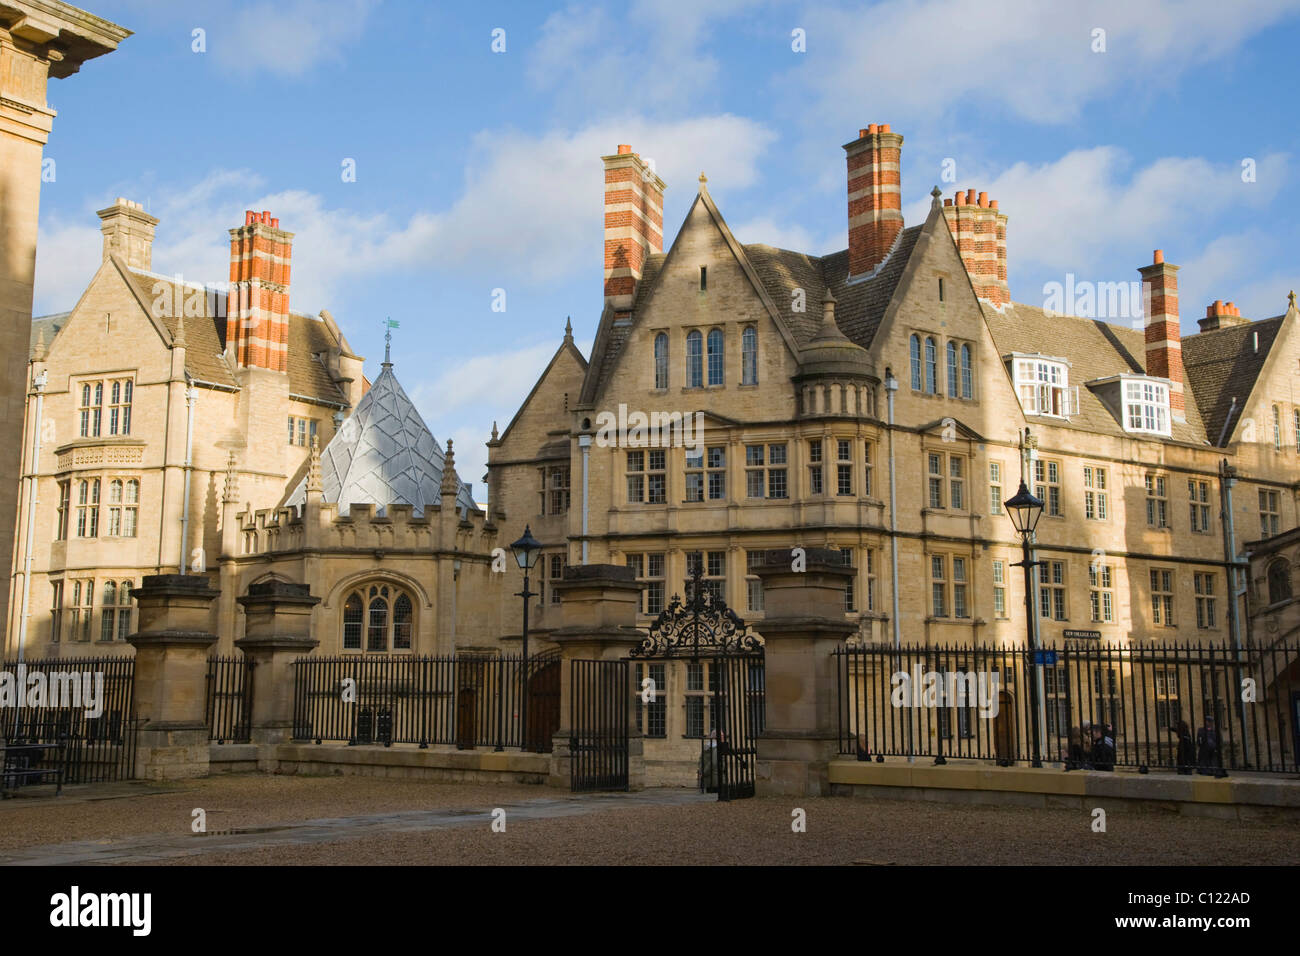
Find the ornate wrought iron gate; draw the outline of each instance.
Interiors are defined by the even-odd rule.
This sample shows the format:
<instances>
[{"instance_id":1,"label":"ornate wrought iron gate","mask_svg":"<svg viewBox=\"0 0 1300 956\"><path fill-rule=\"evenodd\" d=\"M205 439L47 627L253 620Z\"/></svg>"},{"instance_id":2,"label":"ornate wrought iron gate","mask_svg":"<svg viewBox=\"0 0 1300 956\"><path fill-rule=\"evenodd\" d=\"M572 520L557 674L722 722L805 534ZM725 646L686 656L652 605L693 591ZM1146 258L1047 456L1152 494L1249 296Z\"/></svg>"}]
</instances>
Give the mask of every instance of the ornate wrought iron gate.
<instances>
[{"instance_id":1,"label":"ornate wrought iron gate","mask_svg":"<svg viewBox=\"0 0 1300 956\"><path fill-rule=\"evenodd\" d=\"M706 710L702 693L698 722L701 743L699 777L701 790L717 793L720 802L755 796L757 738L765 728L765 663L763 642L703 579L702 564L695 563L685 603L676 595L651 626L648 637L631 652L632 659L676 659L688 664L688 681L712 696Z\"/></svg>"},{"instance_id":2,"label":"ornate wrought iron gate","mask_svg":"<svg viewBox=\"0 0 1300 956\"><path fill-rule=\"evenodd\" d=\"M575 792L602 790L627 790L629 786L629 746L630 671L627 660L572 660L571 664L570 733L571 790Z\"/></svg>"}]
</instances>

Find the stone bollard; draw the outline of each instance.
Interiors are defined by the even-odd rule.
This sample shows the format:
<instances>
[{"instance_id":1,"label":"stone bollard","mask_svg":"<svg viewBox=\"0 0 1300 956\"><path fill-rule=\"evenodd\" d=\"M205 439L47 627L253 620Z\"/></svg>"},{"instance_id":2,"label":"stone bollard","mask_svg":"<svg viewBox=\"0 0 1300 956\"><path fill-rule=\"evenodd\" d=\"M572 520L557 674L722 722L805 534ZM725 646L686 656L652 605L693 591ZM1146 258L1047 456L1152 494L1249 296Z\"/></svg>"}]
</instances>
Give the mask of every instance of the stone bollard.
<instances>
[{"instance_id":1,"label":"stone bollard","mask_svg":"<svg viewBox=\"0 0 1300 956\"><path fill-rule=\"evenodd\" d=\"M252 681L251 742L259 746L258 761L259 769L274 770L276 765L272 745L291 739L294 722L294 683L293 660L311 652L320 642L311 636L312 611L321 599L311 595L309 585L278 581L250 584L247 594L236 599L245 610L245 636L234 643L244 654L249 670L247 679Z\"/></svg>"},{"instance_id":2,"label":"stone bollard","mask_svg":"<svg viewBox=\"0 0 1300 956\"><path fill-rule=\"evenodd\" d=\"M212 603L220 593L204 576L167 574L144 576L140 587L130 591L137 603L139 630L127 639L135 646L134 696L136 716L142 721L138 731L135 767L137 778L156 780L193 778L207 775L209 767L209 734L205 719L207 657L218 636L208 630Z\"/></svg>"},{"instance_id":3,"label":"stone bollard","mask_svg":"<svg viewBox=\"0 0 1300 956\"><path fill-rule=\"evenodd\" d=\"M571 783L571 727L573 662L591 660L625 662L629 652L644 638L635 628L642 586L637 582L631 569L625 566L601 564L566 567L563 580L552 585L561 595L561 626L549 635L549 639L559 645L561 653L560 726L553 739L549 785L568 789ZM610 692L625 696L628 758L628 781L630 790L645 789L645 773L642 735L635 725L635 705L630 666L626 665L627 678L622 688L609 687Z\"/></svg>"},{"instance_id":4,"label":"stone bollard","mask_svg":"<svg viewBox=\"0 0 1300 956\"><path fill-rule=\"evenodd\" d=\"M857 627L843 617L844 597L852 570L840 564L839 552L807 547L801 564L796 564L791 549L769 551L754 571L761 579L764 593L765 618L755 626L765 640L765 730L757 741L756 786L757 795L818 796L829 794L828 764L838 751L836 668L832 653Z\"/></svg>"}]
</instances>

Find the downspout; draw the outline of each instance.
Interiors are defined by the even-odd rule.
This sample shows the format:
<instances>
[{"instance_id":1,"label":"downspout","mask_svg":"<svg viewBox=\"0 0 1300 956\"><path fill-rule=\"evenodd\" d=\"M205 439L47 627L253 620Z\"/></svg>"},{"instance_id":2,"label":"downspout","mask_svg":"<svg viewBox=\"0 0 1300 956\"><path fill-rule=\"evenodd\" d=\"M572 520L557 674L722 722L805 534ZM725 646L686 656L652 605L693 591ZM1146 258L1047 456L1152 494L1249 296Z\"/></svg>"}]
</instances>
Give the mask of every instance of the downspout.
<instances>
[{"instance_id":1,"label":"downspout","mask_svg":"<svg viewBox=\"0 0 1300 956\"><path fill-rule=\"evenodd\" d=\"M579 446L582 452L582 503L581 526L582 541L581 550L581 563L585 566L588 562L588 546L589 484L589 456L592 439L590 434L583 434L578 437Z\"/></svg>"},{"instance_id":2,"label":"downspout","mask_svg":"<svg viewBox=\"0 0 1300 956\"><path fill-rule=\"evenodd\" d=\"M21 663L24 657L30 598L30 586L35 519L35 509L37 502L40 438L42 426L43 404L43 391L47 378L46 370L42 370L32 379L36 393L36 404L32 445L32 458L28 481L27 527L26 526L23 577L23 589L18 631L17 661Z\"/></svg>"},{"instance_id":3,"label":"downspout","mask_svg":"<svg viewBox=\"0 0 1300 956\"><path fill-rule=\"evenodd\" d=\"M1229 624L1238 663L1237 676L1237 686L1241 685L1242 636L1239 609L1239 600L1246 588L1239 586L1238 562L1235 540L1235 524L1233 512L1232 491L1236 481L1236 469L1224 458L1219 465L1223 544L1230 600L1228 606ZM1248 741L1246 733L1246 706L1243 695L1235 694L1239 701L1244 763L1249 767Z\"/></svg>"},{"instance_id":4,"label":"downspout","mask_svg":"<svg viewBox=\"0 0 1300 956\"><path fill-rule=\"evenodd\" d=\"M891 370L887 369L885 383L887 402L887 423L889 427L889 456L888 473L889 477L892 595L891 615L894 644L896 649L901 648L901 626L899 606L899 572L898 561L897 514L894 427L895 394L898 389L898 383Z\"/></svg>"},{"instance_id":5,"label":"downspout","mask_svg":"<svg viewBox=\"0 0 1300 956\"><path fill-rule=\"evenodd\" d=\"M898 389L898 381L888 367L885 374L885 386L887 402L887 421L889 437L889 456L888 471L890 506L891 579L891 620L895 650L894 673L901 669L901 628L899 600L898 534L895 453L895 394ZM908 737L908 762L913 763L916 759L914 743L918 730L914 725L911 711L915 709L910 707L907 725Z\"/></svg>"},{"instance_id":6,"label":"downspout","mask_svg":"<svg viewBox=\"0 0 1300 956\"><path fill-rule=\"evenodd\" d=\"M193 384L188 384L186 392L187 419L184 470L183 508L181 519L181 539L179 569L180 574L186 574L191 485L194 412L197 399L197 390Z\"/></svg>"}]
</instances>

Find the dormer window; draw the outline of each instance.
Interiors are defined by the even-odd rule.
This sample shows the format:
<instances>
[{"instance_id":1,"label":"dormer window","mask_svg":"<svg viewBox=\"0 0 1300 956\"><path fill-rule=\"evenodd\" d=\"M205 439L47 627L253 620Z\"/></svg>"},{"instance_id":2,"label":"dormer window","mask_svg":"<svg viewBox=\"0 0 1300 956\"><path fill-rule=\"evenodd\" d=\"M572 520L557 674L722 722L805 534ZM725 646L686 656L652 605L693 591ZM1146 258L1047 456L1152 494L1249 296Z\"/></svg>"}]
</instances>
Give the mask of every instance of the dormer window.
<instances>
[{"instance_id":1,"label":"dormer window","mask_svg":"<svg viewBox=\"0 0 1300 956\"><path fill-rule=\"evenodd\" d=\"M1165 436L1170 436L1169 386L1160 380L1124 377L1124 408L1123 421L1125 429L1130 432L1149 433Z\"/></svg>"},{"instance_id":2,"label":"dormer window","mask_svg":"<svg viewBox=\"0 0 1300 956\"><path fill-rule=\"evenodd\" d=\"M1068 363L1064 360L1044 357L1016 355L1012 357L1014 366L1016 387L1024 412L1030 414L1065 418L1070 415L1073 407L1068 379Z\"/></svg>"}]
</instances>

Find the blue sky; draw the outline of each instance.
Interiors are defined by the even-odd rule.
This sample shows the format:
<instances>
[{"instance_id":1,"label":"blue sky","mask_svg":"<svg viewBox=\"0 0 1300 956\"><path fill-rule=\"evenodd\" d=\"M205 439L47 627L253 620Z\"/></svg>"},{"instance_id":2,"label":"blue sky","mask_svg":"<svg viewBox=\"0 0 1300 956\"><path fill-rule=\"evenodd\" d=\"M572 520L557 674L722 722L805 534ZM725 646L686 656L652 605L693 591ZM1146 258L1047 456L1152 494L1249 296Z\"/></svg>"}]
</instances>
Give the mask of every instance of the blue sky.
<instances>
[{"instance_id":1,"label":"blue sky","mask_svg":"<svg viewBox=\"0 0 1300 956\"><path fill-rule=\"evenodd\" d=\"M486 439L494 419L503 427L557 346L570 315L578 345L588 353L602 307L602 156L624 142L653 161L666 182L665 241L671 242L694 195L700 170L738 238L821 254L846 246L844 145L863 125L886 122L903 135L902 184L906 220L920 222L932 187L986 190L1008 216L1008 271L1013 300L1042 305L1045 282L1134 280L1157 246L1180 271L1184 335L1213 299L1232 300L1252 319L1279 314L1300 277L1295 255L1298 137L1294 68L1300 0L1156 0L1062 4L1008 0L894 0L880 4L690 0L552 5L533 3L437 4L396 0L202 0L181 4L125 0L87 0L91 11L136 31L116 52L51 85L49 99L59 113L47 150L57 175L42 187L36 314L70 309L98 264L101 243L95 211L123 194L159 217L153 269L202 282L227 278L228 228L243 222L243 209L269 209L295 237L291 308L333 312L374 378L383 355L383 317L399 319L395 370L439 439L456 438L460 473L482 494ZM497 288L506 290L506 312L490 308ZM505 53L491 50L497 28L505 30ZM342 181L346 159L355 160L356 182ZM205 52L195 52L194 30L202 29Z\"/></svg>"}]
</instances>

